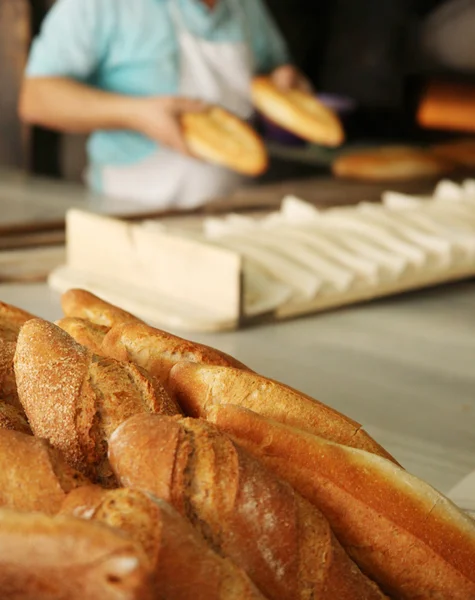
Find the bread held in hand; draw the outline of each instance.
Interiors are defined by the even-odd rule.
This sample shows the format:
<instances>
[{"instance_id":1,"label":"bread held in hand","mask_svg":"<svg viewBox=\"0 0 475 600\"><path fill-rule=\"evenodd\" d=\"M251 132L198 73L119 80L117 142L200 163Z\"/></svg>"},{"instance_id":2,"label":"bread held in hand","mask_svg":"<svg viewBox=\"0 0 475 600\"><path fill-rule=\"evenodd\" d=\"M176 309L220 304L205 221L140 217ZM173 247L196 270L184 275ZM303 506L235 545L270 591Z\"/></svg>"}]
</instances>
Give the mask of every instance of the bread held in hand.
<instances>
[{"instance_id":1,"label":"bread held in hand","mask_svg":"<svg viewBox=\"0 0 475 600\"><path fill-rule=\"evenodd\" d=\"M341 145L344 140L344 131L338 116L311 93L297 89L283 90L276 86L270 77L256 77L252 83L252 96L254 104L261 113L277 125L309 141L320 145L332 147Z\"/></svg>"},{"instance_id":2,"label":"bread held in hand","mask_svg":"<svg viewBox=\"0 0 475 600\"><path fill-rule=\"evenodd\" d=\"M266 170L268 163L267 153L263 141L249 125L231 113L217 106L213 106L203 112L189 113L183 115L181 121L185 142L193 155L205 161L219 165L248 176L257 176Z\"/></svg>"}]
</instances>

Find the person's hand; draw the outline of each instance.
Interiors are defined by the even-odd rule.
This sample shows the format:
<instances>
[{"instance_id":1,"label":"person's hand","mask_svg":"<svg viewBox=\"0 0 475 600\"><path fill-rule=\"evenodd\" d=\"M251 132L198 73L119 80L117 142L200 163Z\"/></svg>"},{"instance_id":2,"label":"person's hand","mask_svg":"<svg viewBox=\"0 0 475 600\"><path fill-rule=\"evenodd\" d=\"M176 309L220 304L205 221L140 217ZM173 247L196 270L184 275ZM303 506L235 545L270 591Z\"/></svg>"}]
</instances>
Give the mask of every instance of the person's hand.
<instances>
[{"instance_id":1,"label":"person's hand","mask_svg":"<svg viewBox=\"0 0 475 600\"><path fill-rule=\"evenodd\" d=\"M286 91L293 89L296 89L307 92L312 92L313 88L309 80L293 65L284 65L274 70L271 75L271 78L274 84L280 89Z\"/></svg>"},{"instance_id":2,"label":"person's hand","mask_svg":"<svg viewBox=\"0 0 475 600\"><path fill-rule=\"evenodd\" d=\"M183 137L180 119L182 114L192 112L200 112L205 111L208 105L203 101L180 97L162 96L164 97L141 98L137 100L134 117L135 123L135 128L143 134L160 144L187 155L190 154Z\"/></svg>"}]
</instances>

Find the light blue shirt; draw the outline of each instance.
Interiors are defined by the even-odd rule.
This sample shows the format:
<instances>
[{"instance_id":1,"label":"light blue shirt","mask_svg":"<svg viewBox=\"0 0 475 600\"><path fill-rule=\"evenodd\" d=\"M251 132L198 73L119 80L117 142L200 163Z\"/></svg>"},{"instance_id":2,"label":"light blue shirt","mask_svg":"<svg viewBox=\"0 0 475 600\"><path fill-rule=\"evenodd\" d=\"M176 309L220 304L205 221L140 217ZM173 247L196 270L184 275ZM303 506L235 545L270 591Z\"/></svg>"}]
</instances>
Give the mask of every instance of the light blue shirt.
<instances>
[{"instance_id":1,"label":"light blue shirt","mask_svg":"<svg viewBox=\"0 0 475 600\"><path fill-rule=\"evenodd\" d=\"M33 43L27 68L27 77L67 77L112 92L136 96L173 95L178 93L179 77L179 48L176 29L170 14L170 2L178 1L185 24L190 32L209 41L234 42L249 40L253 53L256 73L266 73L289 60L286 46L262 0L237 0L242 10L236 11L232 4L233 0L220 0L211 12L201 0L57 0L44 22L40 33ZM107 165L124 165L139 162L157 150L156 143L137 133L126 131L97 131L90 138L88 146L89 160L96 175ZM95 176L96 187L100 187L100 183Z\"/></svg>"}]
</instances>

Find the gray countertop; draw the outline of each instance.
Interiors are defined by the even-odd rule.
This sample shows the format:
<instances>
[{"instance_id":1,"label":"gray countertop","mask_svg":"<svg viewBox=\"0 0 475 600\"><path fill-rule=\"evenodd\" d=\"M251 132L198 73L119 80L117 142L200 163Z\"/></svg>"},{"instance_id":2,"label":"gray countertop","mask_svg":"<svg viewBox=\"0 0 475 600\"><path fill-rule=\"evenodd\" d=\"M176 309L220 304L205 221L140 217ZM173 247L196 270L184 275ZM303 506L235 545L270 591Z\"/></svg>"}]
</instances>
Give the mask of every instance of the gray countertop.
<instances>
[{"instance_id":1,"label":"gray countertop","mask_svg":"<svg viewBox=\"0 0 475 600\"><path fill-rule=\"evenodd\" d=\"M466 282L317 316L233 332L216 334L190 334L190 338L216 347L235 356L258 372L286 383L332 406L362 423L374 437L391 451L408 470L421 477L444 493L475 468L475 282ZM42 284L20 285L0 285L0 300L14 304L50 320L61 317L59 297Z\"/></svg>"}]
</instances>

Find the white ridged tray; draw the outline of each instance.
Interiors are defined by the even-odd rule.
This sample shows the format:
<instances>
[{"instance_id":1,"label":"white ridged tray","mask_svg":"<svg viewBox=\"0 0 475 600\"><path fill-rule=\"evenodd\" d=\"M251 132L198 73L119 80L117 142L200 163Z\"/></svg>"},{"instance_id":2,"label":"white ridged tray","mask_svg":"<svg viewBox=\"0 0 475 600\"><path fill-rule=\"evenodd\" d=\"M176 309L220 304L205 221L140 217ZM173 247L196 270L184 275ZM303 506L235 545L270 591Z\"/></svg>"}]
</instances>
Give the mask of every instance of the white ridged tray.
<instances>
[{"instance_id":1,"label":"white ridged tray","mask_svg":"<svg viewBox=\"0 0 475 600\"><path fill-rule=\"evenodd\" d=\"M50 285L61 292L70 287L84 287L156 323L191 330L218 330L235 328L258 319L283 319L351 304L442 283L475 276L475 182L467 181L460 186L444 180L439 185L431 198L416 198L387 191L381 204L362 203L358 205L321 211L295 197L284 198L280 211L256 217L230 214L220 218L200 218L192 221L148 222L133 224L73 210L67 216L67 264L51 274Z\"/></svg>"}]
</instances>

